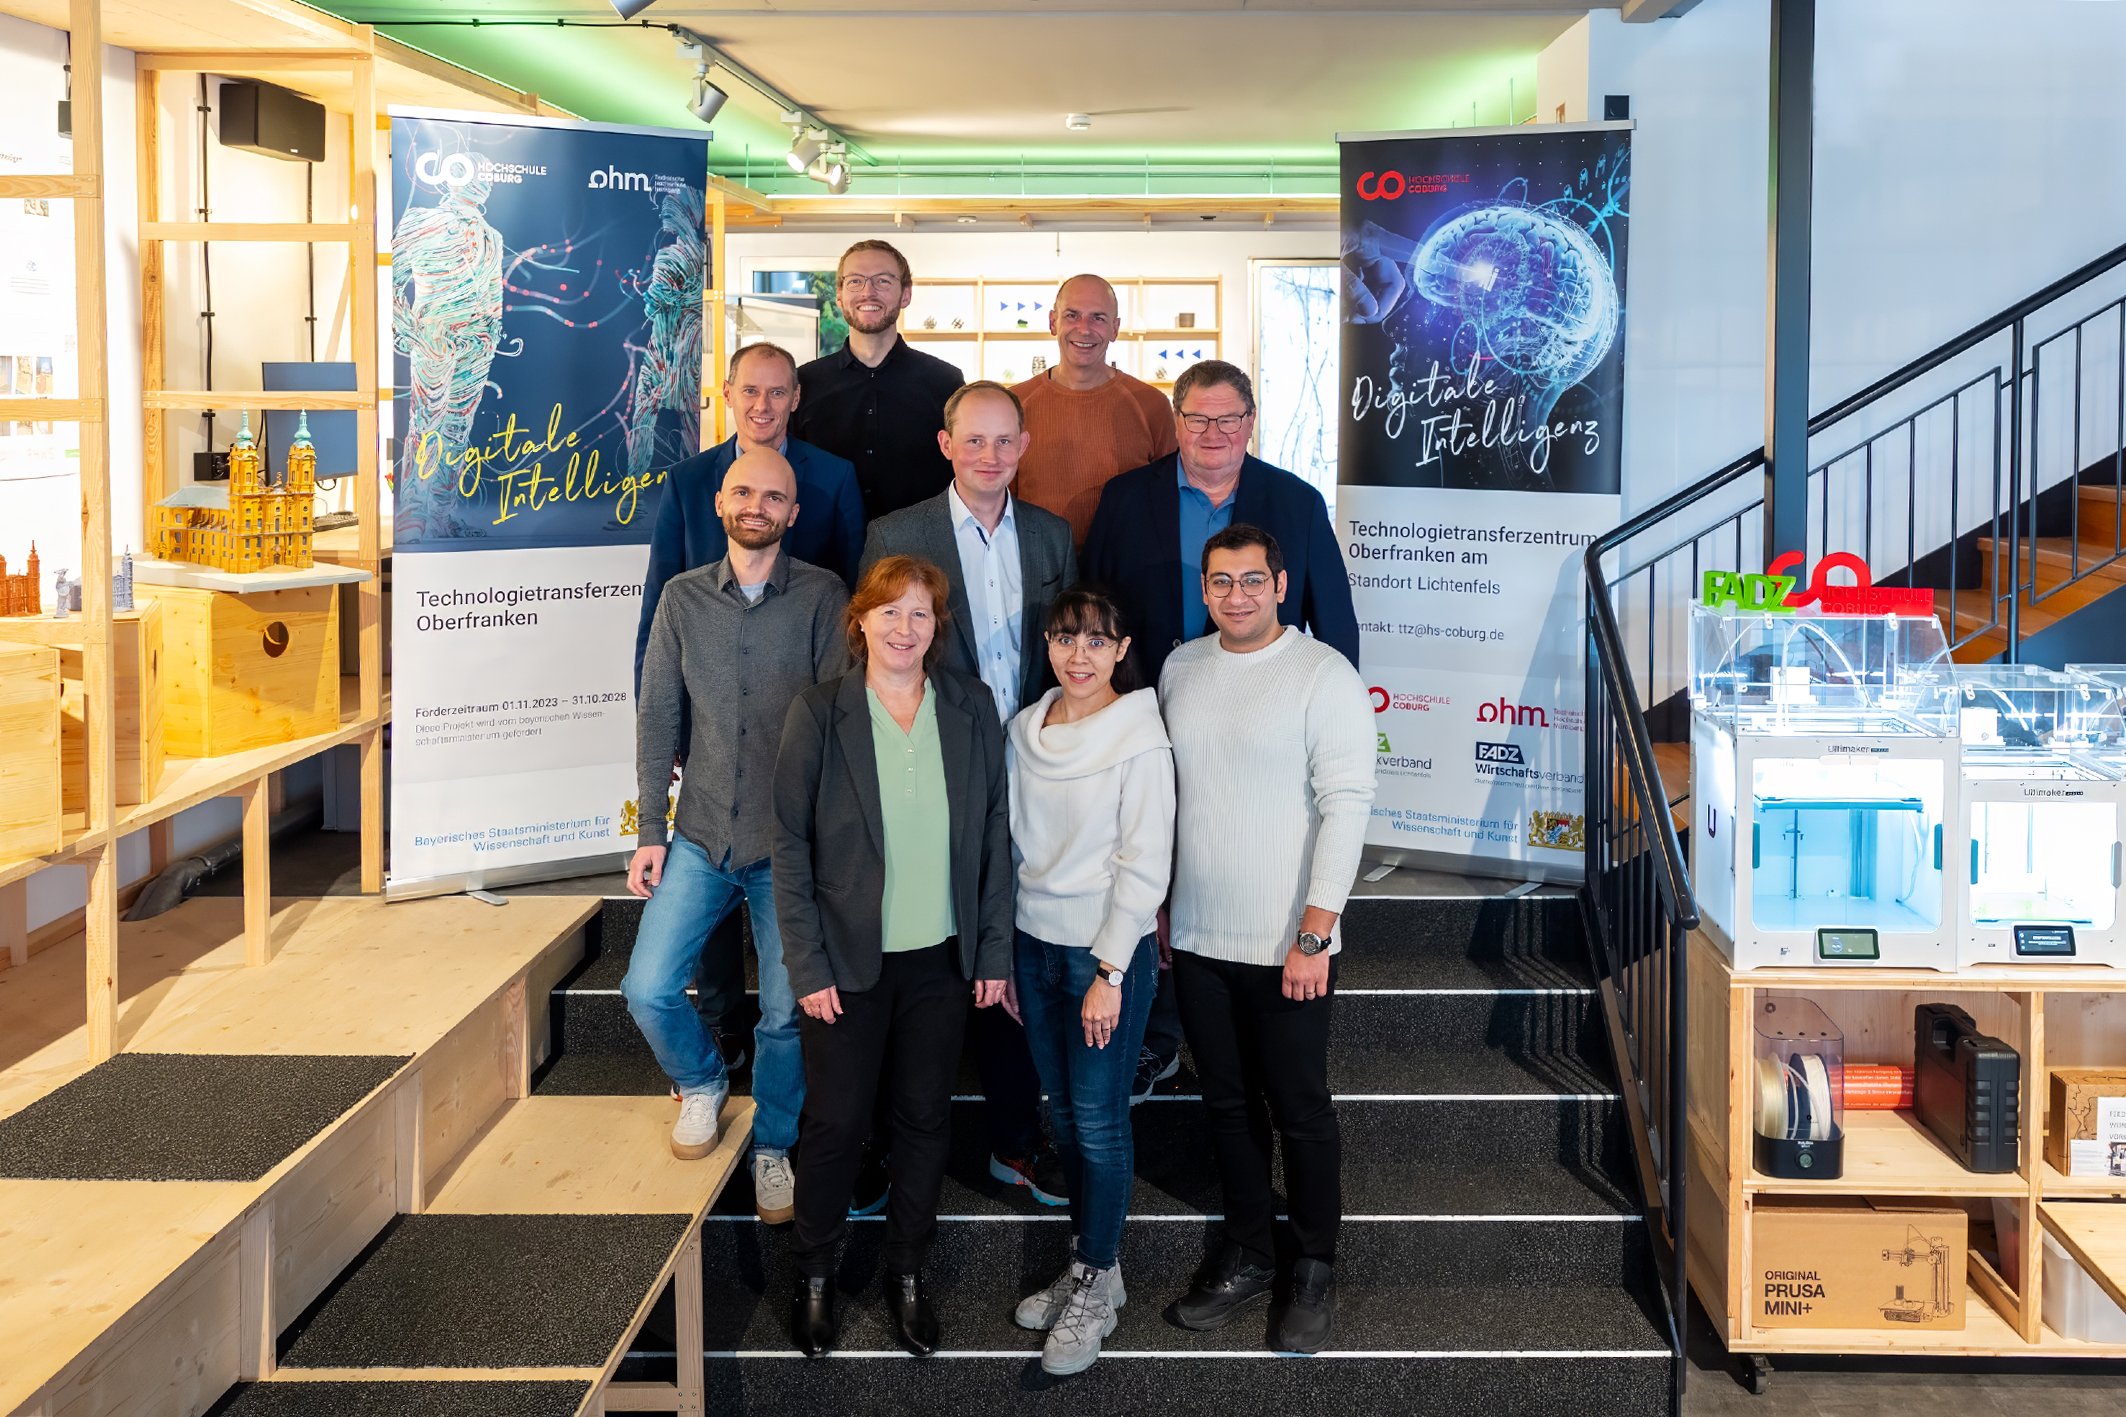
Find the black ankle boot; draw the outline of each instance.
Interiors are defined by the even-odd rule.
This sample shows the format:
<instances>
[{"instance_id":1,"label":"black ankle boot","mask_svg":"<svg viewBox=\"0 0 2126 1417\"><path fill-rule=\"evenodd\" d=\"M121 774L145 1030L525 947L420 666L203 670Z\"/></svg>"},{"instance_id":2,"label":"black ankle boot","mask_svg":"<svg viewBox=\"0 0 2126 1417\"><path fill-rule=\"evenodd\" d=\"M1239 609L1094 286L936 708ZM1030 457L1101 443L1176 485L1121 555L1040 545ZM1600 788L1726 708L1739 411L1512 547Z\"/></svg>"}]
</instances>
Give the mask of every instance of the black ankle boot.
<instances>
[{"instance_id":1,"label":"black ankle boot","mask_svg":"<svg viewBox=\"0 0 2126 1417\"><path fill-rule=\"evenodd\" d=\"M1294 1267L1291 1297L1270 1345L1275 1351L1314 1354L1326 1346L1332 1330L1335 1306L1335 1290L1332 1266L1318 1260L1300 1258Z\"/></svg>"},{"instance_id":2,"label":"black ankle boot","mask_svg":"<svg viewBox=\"0 0 2126 1417\"><path fill-rule=\"evenodd\" d=\"M1239 1245L1226 1241L1210 1269L1198 1277L1187 1294L1169 1308L1169 1318L1179 1326L1196 1331L1218 1330L1235 1320L1247 1307L1270 1293L1275 1277L1273 1268L1253 1263Z\"/></svg>"},{"instance_id":3,"label":"black ankle boot","mask_svg":"<svg viewBox=\"0 0 2126 1417\"><path fill-rule=\"evenodd\" d=\"M889 1274L884 1275L883 1286L899 1339L905 1349L915 1356L928 1357L936 1351L939 1341L938 1321L920 1274Z\"/></svg>"},{"instance_id":4,"label":"black ankle boot","mask_svg":"<svg viewBox=\"0 0 2126 1417\"><path fill-rule=\"evenodd\" d=\"M795 1346L808 1357L824 1356L832 1351L838 1340L837 1285L832 1277L814 1278L799 1277L792 1303L790 1331Z\"/></svg>"}]
</instances>

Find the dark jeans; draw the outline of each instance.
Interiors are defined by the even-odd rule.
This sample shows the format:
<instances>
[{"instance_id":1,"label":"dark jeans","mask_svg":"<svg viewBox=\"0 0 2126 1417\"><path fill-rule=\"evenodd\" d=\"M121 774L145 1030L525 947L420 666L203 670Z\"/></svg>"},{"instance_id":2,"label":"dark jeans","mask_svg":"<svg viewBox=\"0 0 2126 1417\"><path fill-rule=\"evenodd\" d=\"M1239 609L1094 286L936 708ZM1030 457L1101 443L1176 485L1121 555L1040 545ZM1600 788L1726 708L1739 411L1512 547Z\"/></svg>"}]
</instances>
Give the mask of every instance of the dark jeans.
<instances>
[{"instance_id":1,"label":"dark jeans","mask_svg":"<svg viewBox=\"0 0 2126 1417\"><path fill-rule=\"evenodd\" d=\"M1175 950L1172 974L1189 1047L1200 1079L1225 1195L1224 1235L1247 1250L1255 1264L1273 1265L1272 1126L1281 1140L1289 1217L1300 1257L1333 1263L1341 1213L1339 1128L1327 1078L1328 1039L1337 961L1330 960L1330 995L1298 1002L1282 996L1282 967L1232 963Z\"/></svg>"},{"instance_id":2,"label":"dark jeans","mask_svg":"<svg viewBox=\"0 0 2126 1417\"><path fill-rule=\"evenodd\" d=\"M968 1024L985 1101L988 1140L991 1153L1000 1158L1021 1158L1032 1154L1042 1141L1039 1107L1043 1083L1029 1048L1026 1029L1000 1006L972 1011Z\"/></svg>"},{"instance_id":3,"label":"dark jeans","mask_svg":"<svg viewBox=\"0 0 2126 1417\"><path fill-rule=\"evenodd\" d=\"M795 1230L793 1252L801 1275L831 1277L848 1223L847 1211L883 1070L891 1114L889 1173L892 1185L882 1259L888 1273L919 1273L936 1228L936 1206L949 1148L952 1095L971 985L960 977L954 941L924 949L884 954L880 982L864 993L841 992L842 1014L830 1025L802 1015L800 1023L807 1083L800 1142L795 1155Z\"/></svg>"},{"instance_id":4,"label":"dark jeans","mask_svg":"<svg viewBox=\"0 0 2126 1417\"><path fill-rule=\"evenodd\" d=\"M1016 933L1014 966L1026 1037L1048 1098L1059 1159L1070 1198L1070 1211L1078 1260L1099 1270L1113 1266L1131 1196L1134 1156L1129 1101L1145 1020L1157 987L1157 936L1143 936L1124 975L1119 1024L1104 1048L1087 1046L1081 1019L1082 1000L1097 978L1091 949L1058 946L1020 931Z\"/></svg>"}]
</instances>

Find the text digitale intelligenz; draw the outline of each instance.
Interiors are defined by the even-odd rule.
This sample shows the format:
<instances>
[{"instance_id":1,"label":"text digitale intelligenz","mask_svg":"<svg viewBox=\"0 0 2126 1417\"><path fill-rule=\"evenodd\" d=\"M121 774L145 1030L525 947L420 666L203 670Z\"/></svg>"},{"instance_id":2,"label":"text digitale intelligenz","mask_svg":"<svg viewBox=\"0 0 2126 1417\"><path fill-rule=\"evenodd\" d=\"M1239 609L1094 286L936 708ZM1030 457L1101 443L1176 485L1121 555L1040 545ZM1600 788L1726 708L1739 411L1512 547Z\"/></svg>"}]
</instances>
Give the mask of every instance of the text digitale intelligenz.
<instances>
[{"instance_id":1,"label":"text digitale intelligenz","mask_svg":"<svg viewBox=\"0 0 2126 1417\"><path fill-rule=\"evenodd\" d=\"M1406 430L1409 409L1448 410L1419 416L1420 447L1414 465L1422 466L1470 449L1535 444L1529 456L1530 470L1540 475L1546 470L1552 441L1568 437L1584 438L1583 452L1590 456L1599 448L1599 420L1586 418L1528 425L1525 421L1526 395L1497 396L1495 380L1482 378L1474 361L1465 379L1443 372L1437 361L1409 390L1394 384L1378 390L1371 375L1359 375L1353 382L1350 405L1353 422L1362 422L1369 411L1385 410L1384 433L1394 441ZM1482 400L1480 418L1475 404Z\"/></svg>"}]
</instances>

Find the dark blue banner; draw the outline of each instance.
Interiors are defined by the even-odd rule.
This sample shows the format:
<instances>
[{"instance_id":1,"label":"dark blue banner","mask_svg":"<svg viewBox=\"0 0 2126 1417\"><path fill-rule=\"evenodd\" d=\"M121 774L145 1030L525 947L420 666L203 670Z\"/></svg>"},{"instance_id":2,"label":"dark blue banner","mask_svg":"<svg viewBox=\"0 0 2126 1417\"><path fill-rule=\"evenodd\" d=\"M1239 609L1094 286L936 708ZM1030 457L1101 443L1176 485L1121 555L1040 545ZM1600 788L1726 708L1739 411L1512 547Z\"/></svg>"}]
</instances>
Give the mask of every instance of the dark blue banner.
<instances>
[{"instance_id":1,"label":"dark blue banner","mask_svg":"<svg viewBox=\"0 0 2126 1417\"><path fill-rule=\"evenodd\" d=\"M1339 483L1348 485L1615 494L1620 490L1629 131L1622 125L1345 139L1341 148L1344 315Z\"/></svg>"},{"instance_id":2,"label":"dark blue banner","mask_svg":"<svg viewBox=\"0 0 2126 1417\"><path fill-rule=\"evenodd\" d=\"M663 469L698 450L705 276L704 195L708 136L579 125L537 125L466 118L394 117L392 291L396 430L394 545L398 551L478 550L648 542Z\"/></svg>"}]
</instances>

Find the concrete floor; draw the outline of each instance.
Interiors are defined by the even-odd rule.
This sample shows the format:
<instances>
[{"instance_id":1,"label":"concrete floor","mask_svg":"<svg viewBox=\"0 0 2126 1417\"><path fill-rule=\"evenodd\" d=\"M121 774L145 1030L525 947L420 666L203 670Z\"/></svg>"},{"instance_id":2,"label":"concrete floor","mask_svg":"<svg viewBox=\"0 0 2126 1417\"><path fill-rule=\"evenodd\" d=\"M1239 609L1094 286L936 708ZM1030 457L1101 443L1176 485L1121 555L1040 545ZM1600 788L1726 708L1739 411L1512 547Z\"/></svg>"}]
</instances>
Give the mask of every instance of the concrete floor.
<instances>
[{"instance_id":1,"label":"concrete floor","mask_svg":"<svg viewBox=\"0 0 2126 1417\"><path fill-rule=\"evenodd\" d=\"M1939 1360L1902 1363L1890 1370L1877 1360L1798 1357L1778 1360L1766 1392L1758 1397L1743 1386L1711 1323L1693 1299L1691 1310L1688 1375L1683 1410L1692 1417L1987 1417L2122 1417L2126 1412L2126 1362ZM312 830L290 834L274 843L272 870L275 895L355 894L359 892L359 844L356 835ZM1359 882L1355 894L1386 897L1495 895L1514 888L1516 884L1401 868L1377 883ZM569 880L509 886L500 895L625 894L625 874L612 873ZM203 884L195 894L240 895L241 865L234 865ZM1566 894L1562 887L1546 886L1540 894Z\"/></svg>"}]
</instances>

